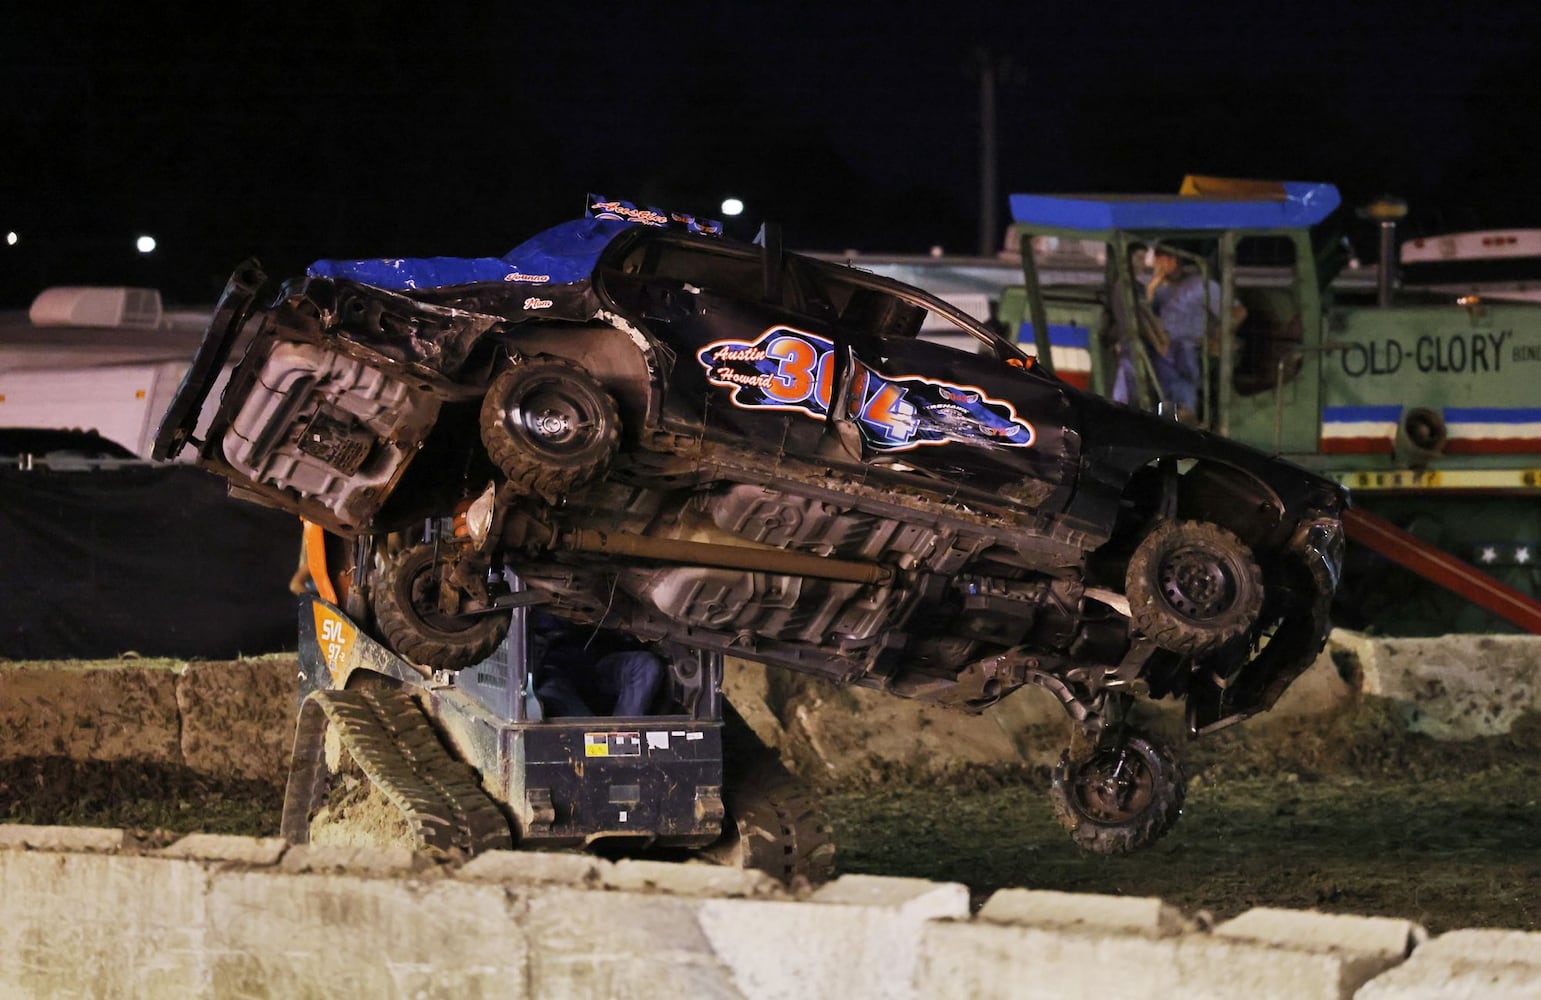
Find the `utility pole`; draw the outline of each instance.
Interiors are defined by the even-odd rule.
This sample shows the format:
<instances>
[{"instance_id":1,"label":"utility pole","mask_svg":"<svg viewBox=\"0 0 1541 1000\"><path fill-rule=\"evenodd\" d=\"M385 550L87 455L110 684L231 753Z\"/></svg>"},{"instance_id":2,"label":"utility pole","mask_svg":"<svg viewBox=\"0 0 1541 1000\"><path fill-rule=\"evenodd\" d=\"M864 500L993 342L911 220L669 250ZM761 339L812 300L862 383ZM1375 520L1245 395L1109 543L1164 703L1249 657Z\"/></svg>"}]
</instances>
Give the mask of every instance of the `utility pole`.
<instances>
[{"instance_id":1,"label":"utility pole","mask_svg":"<svg viewBox=\"0 0 1541 1000\"><path fill-rule=\"evenodd\" d=\"M979 255L988 257L996 254L998 239L996 228L997 196L996 102L997 62L988 47L980 46L975 53L979 84L980 135L979 140Z\"/></svg>"}]
</instances>

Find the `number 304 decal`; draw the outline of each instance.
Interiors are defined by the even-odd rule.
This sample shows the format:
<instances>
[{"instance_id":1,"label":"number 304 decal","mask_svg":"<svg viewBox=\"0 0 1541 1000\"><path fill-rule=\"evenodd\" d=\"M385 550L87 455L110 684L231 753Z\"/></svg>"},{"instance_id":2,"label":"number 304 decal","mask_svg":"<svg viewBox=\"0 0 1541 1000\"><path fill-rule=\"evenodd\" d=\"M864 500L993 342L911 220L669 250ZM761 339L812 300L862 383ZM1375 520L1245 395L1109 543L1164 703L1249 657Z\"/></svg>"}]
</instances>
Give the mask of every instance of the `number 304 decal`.
<instances>
[{"instance_id":1,"label":"number 304 decal","mask_svg":"<svg viewBox=\"0 0 1541 1000\"><path fill-rule=\"evenodd\" d=\"M851 378L846 413L855 418L864 438L876 449L893 451L949 442L1025 447L1032 444L1036 435L1031 424L1017 417L1010 403L990 398L976 387L946 383L918 376L882 377L857 362ZM739 408L793 410L821 419L830 409L835 351L831 340L803 331L781 326L770 328L753 341L718 340L701 349L697 356L712 384L731 388L730 400Z\"/></svg>"}]
</instances>

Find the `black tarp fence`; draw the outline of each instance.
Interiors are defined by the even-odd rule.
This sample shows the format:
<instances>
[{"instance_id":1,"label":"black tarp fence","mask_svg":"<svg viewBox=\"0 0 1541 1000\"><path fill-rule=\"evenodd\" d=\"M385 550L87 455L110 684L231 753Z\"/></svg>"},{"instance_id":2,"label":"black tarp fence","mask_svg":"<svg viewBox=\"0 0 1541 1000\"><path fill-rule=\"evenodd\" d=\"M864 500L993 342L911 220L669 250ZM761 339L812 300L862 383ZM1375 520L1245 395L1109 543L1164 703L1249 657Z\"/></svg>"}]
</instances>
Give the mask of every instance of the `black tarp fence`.
<instances>
[{"instance_id":1,"label":"black tarp fence","mask_svg":"<svg viewBox=\"0 0 1541 1000\"><path fill-rule=\"evenodd\" d=\"M229 498L223 481L190 466L130 464L77 470L0 468L0 659L112 658L130 652L145 656L216 659L291 650L296 646L296 599L288 589L299 555L301 524L294 516Z\"/></svg>"}]
</instances>

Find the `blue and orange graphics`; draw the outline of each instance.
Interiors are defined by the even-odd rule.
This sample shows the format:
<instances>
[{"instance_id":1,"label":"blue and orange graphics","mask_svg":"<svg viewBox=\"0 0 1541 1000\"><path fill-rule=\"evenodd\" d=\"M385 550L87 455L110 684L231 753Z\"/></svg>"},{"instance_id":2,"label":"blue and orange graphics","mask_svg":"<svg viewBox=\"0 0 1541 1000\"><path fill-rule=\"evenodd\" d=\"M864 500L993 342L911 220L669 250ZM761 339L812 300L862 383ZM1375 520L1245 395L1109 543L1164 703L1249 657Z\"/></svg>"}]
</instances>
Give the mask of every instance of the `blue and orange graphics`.
<instances>
[{"instance_id":1,"label":"blue and orange graphics","mask_svg":"<svg viewBox=\"0 0 1541 1000\"><path fill-rule=\"evenodd\" d=\"M886 377L857 362L850 378L846 414L855 419L865 440L876 450L891 451L951 442L1025 447L1034 444L1033 426L1017 417L1010 403L988 397L979 389L916 376ZM771 327L753 341L718 340L702 348L697 355L711 383L731 389L730 400L739 408L793 410L821 420L829 413L834 374L834 345L829 339L790 327Z\"/></svg>"}]
</instances>

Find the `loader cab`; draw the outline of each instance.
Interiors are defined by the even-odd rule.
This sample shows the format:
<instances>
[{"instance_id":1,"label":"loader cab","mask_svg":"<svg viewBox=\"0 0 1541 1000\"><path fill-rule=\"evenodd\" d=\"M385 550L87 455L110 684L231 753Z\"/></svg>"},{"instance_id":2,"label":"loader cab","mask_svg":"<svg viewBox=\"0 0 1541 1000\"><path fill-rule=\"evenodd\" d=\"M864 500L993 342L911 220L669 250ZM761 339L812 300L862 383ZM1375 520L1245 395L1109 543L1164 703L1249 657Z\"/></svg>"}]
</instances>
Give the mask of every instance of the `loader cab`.
<instances>
[{"instance_id":1,"label":"loader cab","mask_svg":"<svg viewBox=\"0 0 1541 1000\"><path fill-rule=\"evenodd\" d=\"M1011 205L1025 272L1021 293L1003 295L1000 319L1065 381L1140 408L1153 409L1171 398L1162 376L1173 349L1151 285L1153 252L1159 245L1178 257L1185 271L1198 274L1207 324L1197 359L1198 404L1190 419L1200 426L1273 452L1296 453L1315 451L1319 434L1320 369L1324 350L1323 291L1338 267L1329 258L1335 246L1312 230L1339 205L1337 189L1325 184L1235 182L1189 177L1178 196L1012 196ZM1057 283L1051 272L1040 273L1033 250L1046 239L1103 247L1104 275L1100 282Z\"/></svg>"},{"instance_id":2,"label":"loader cab","mask_svg":"<svg viewBox=\"0 0 1541 1000\"><path fill-rule=\"evenodd\" d=\"M308 703L331 692L380 683L410 694L430 721L439 741L475 772L478 784L503 810L517 845L590 848L621 853L647 848L700 849L722 838L724 817L722 654L678 648L658 650L667 670L657 701L646 715L548 717L531 681L530 594L516 578L512 583L512 608L497 612L513 617L507 639L483 661L458 671L430 671L406 661L372 639L337 606L310 595L300 608L300 712L304 719ZM286 795L286 829L299 830L314 804L301 795L291 809ZM297 738L295 758L314 768L315 748L302 752Z\"/></svg>"},{"instance_id":3,"label":"loader cab","mask_svg":"<svg viewBox=\"0 0 1541 1000\"><path fill-rule=\"evenodd\" d=\"M486 660L455 674L455 683L496 715L509 722L535 724L568 724L617 719L603 697L585 699L589 711L563 710L541 694L539 665L544 641L536 625L545 615L536 603L512 607L508 637ZM654 655L661 666L661 678L644 714L624 717L654 720L721 721L721 690L722 655L699 650L658 645L642 647L638 647ZM570 623L573 631L603 643L606 629ZM516 580L513 594L527 593ZM604 647L596 645L596 657Z\"/></svg>"}]
</instances>

